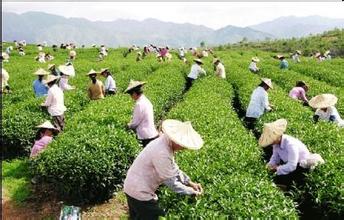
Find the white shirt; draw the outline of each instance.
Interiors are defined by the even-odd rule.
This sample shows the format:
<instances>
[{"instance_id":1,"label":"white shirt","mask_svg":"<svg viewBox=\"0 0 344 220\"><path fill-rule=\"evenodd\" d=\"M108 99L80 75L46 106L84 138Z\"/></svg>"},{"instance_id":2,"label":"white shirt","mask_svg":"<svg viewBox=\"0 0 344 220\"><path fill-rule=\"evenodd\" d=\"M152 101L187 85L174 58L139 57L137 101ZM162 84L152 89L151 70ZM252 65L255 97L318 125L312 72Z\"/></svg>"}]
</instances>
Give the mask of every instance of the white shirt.
<instances>
[{"instance_id":1,"label":"white shirt","mask_svg":"<svg viewBox=\"0 0 344 220\"><path fill-rule=\"evenodd\" d=\"M259 86L253 92L251 96L250 102L248 108L247 107L246 117L258 118L263 114L265 110L271 110L271 108L269 106L268 94L263 87Z\"/></svg>"},{"instance_id":2,"label":"white shirt","mask_svg":"<svg viewBox=\"0 0 344 220\"><path fill-rule=\"evenodd\" d=\"M191 68L191 70L188 76L189 78L196 79L198 78L200 74L202 74L206 75L206 71L199 65L197 64L193 64Z\"/></svg>"},{"instance_id":3,"label":"white shirt","mask_svg":"<svg viewBox=\"0 0 344 220\"><path fill-rule=\"evenodd\" d=\"M293 55L292 58L295 62L300 62L300 59L298 54L297 53Z\"/></svg>"},{"instance_id":4,"label":"white shirt","mask_svg":"<svg viewBox=\"0 0 344 220\"><path fill-rule=\"evenodd\" d=\"M170 145L170 141L167 136L164 134L159 137L159 138L152 141L142 150L129 169L126 178L124 182L124 192L130 196L138 200L142 201L157 200L158 198L155 193L159 186L165 181L171 178L178 176L181 172L178 166L174 160L174 153ZM178 186L184 190L184 194L195 194L195 191L190 187L181 184Z\"/></svg>"},{"instance_id":5,"label":"white shirt","mask_svg":"<svg viewBox=\"0 0 344 220\"><path fill-rule=\"evenodd\" d=\"M108 91L116 91L116 84L112 76L110 75L106 78L105 83L105 90Z\"/></svg>"},{"instance_id":6,"label":"white shirt","mask_svg":"<svg viewBox=\"0 0 344 220\"><path fill-rule=\"evenodd\" d=\"M252 61L249 66L249 69L255 71L257 71L258 70L256 62L254 62Z\"/></svg>"},{"instance_id":7,"label":"white shirt","mask_svg":"<svg viewBox=\"0 0 344 220\"><path fill-rule=\"evenodd\" d=\"M288 135L283 135L282 137L281 144L273 145L273 154L268 164L271 165L279 165L276 172L277 175L285 175L290 173L296 170L297 166L300 161L305 160L310 157L310 153L306 146L299 140L295 138ZM282 160L285 164L284 165L280 165L280 164Z\"/></svg>"},{"instance_id":8,"label":"white shirt","mask_svg":"<svg viewBox=\"0 0 344 220\"><path fill-rule=\"evenodd\" d=\"M223 79L227 78L226 77L225 68L223 64L221 63L219 63L216 67L216 75Z\"/></svg>"},{"instance_id":9,"label":"white shirt","mask_svg":"<svg viewBox=\"0 0 344 220\"><path fill-rule=\"evenodd\" d=\"M315 115L318 115L321 120L329 121L331 116L334 116L335 118L334 122L338 124L339 126L343 127L344 125L344 120L342 119L341 118L337 110L334 106L332 106L326 109L328 110L325 113L323 110L319 109L316 110Z\"/></svg>"},{"instance_id":10,"label":"white shirt","mask_svg":"<svg viewBox=\"0 0 344 220\"><path fill-rule=\"evenodd\" d=\"M63 115L66 110L66 108L64 104L64 97L63 92L55 83L53 86L49 88L47 97L45 103L42 105L48 107L48 112L49 112L51 116L58 116Z\"/></svg>"},{"instance_id":11,"label":"white shirt","mask_svg":"<svg viewBox=\"0 0 344 220\"><path fill-rule=\"evenodd\" d=\"M144 94L142 94L136 102L134 110L133 115L132 121L130 122L129 126L131 129L135 129L139 140L141 140L154 138L154 137L158 136L158 132L155 127L154 122L154 115L153 106L149 100L148 100Z\"/></svg>"},{"instance_id":12,"label":"white shirt","mask_svg":"<svg viewBox=\"0 0 344 220\"><path fill-rule=\"evenodd\" d=\"M4 89L4 87L8 85L9 75L7 71L2 68L1 74L2 84L2 89Z\"/></svg>"},{"instance_id":13,"label":"white shirt","mask_svg":"<svg viewBox=\"0 0 344 220\"><path fill-rule=\"evenodd\" d=\"M181 49L180 47L179 51L179 55L180 57L184 57L185 55L184 49Z\"/></svg>"}]
</instances>

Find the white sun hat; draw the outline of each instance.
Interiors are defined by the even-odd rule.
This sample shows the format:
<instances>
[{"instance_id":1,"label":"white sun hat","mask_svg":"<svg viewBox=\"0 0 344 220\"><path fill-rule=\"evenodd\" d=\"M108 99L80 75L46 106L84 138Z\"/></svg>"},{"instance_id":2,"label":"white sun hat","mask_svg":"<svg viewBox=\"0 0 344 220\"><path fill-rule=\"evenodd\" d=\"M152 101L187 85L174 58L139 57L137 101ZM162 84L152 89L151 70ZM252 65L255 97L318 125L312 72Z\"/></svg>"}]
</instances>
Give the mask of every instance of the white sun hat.
<instances>
[{"instance_id":1,"label":"white sun hat","mask_svg":"<svg viewBox=\"0 0 344 220\"><path fill-rule=\"evenodd\" d=\"M258 57L252 57L252 61L255 62L259 62L260 61Z\"/></svg>"},{"instance_id":2,"label":"white sun hat","mask_svg":"<svg viewBox=\"0 0 344 220\"><path fill-rule=\"evenodd\" d=\"M203 61L200 59L194 59L194 62L198 63L203 64Z\"/></svg>"},{"instance_id":3,"label":"white sun hat","mask_svg":"<svg viewBox=\"0 0 344 220\"><path fill-rule=\"evenodd\" d=\"M101 68L100 73L102 73L109 70L109 68L107 67L105 68Z\"/></svg>"},{"instance_id":4,"label":"white sun hat","mask_svg":"<svg viewBox=\"0 0 344 220\"><path fill-rule=\"evenodd\" d=\"M39 76L49 75L50 73L45 70L41 68L40 68L33 74Z\"/></svg>"},{"instance_id":5,"label":"white sun hat","mask_svg":"<svg viewBox=\"0 0 344 220\"><path fill-rule=\"evenodd\" d=\"M52 74L48 75L46 80L43 80L43 83L46 84L47 84L55 80L59 79L59 77L54 75L50 75Z\"/></svg>"},{"instance_id":6,"label":"white sun hat","mask_svg":"<svg viewBox=\"0 0 344 220\"><path fill-rule=\"evenodd\" d=\"M220 59L218 58L214 58L213 60L213 64L214 64L219 61L220 63Z\"/></svg>"},{"instance_id":7,"label":"white sun hat","mask_svg":"<svg viewBox=\"0 0 344 220\"><path fill-rule=\"evenodd\" d=\"M309 101L309 105L313 108L317 109L322 108L326 108L332 106L333 106L337 103L338 99L335 95L331 94L322 94L314 97Z\"/></svg>"},{"instance_id":8,"label":"white sun hat","mask_svg":"<svg viewBox=\"0 0 344 220\"><path fill-rule=\"evenodd\" d=\"M265 123L264 125L263 132L260 138L259 139L259 145L263 147L269 146L270 145L280 137L286 131L287 125L287 120L285 119L279 119L275 121L270 123Z\"/></svg>"},{"instance_id":9,"label":"white sun hat","mask_svg":"<svg viewBox=\"0 0 344 220\"><path fill-rule=\"evenodd\" d=\"M72 74L69 68L65 65L60 65L58 68L60 72L64 74L64 75L71 76Z\"/></svg>"},{"instance_id":10,"label":"white sun hat","mask_svg":"<svg viewBox=\"0 0 344 220\"><path fill-rule=\"evenodd\" d=\"M129 93L127 92L139 86L141 86L147 83L145 82L130 80L129 84L126 90L125 89L125 93Z\"/></svg>"},{"instance_id":11,"label":"white sun hat","mask_svg":"<svg viewBox=\"0 0 344 220\"><path fill-rule=\"evenodd\" d=\"M168 120L164 120L162 124L162 128L163 132L167 135L170 140L183 147L189 149L193 150L197 150L199 149L203 146L204 142L200 135L194 130L192 126L190 121L185 122L177 121L179 120L166 119Z\"/></svg>"},{"instance_id":12,"label":"white sun hat","mask_svg":"<svg viewBox=\"0 0 344 220\"><path fill-rule=\"evenodd\" d=\"M46 121L43 123L35 127L38 128L43 128L55 130L59 130L55 127L54 128L54 124L53 126L50 121L46 120L48 121Z\"/></svg>"},{"instance_id":13,"label":"white sun hat","mask_svg":"<svg viewBox=\"0 0 344 220\"><path fill-rule=\"evenodd\" d=\"M98 72L97 72L93 69L91 69L86 75L88 76L94 74L98 74Z\"/></svg>"},{"instance_id":14,"label":"white sun hat","mask_svg":"<svg viewBox=\"0 0 344 220\"><path fill-rule=\"evenodd\" d=\"M266 85L272 89L273 89L272 83L271 79L265 78L261 78L261 81L265 83Z\"/></svg>"},{"instance_id":15,"label":"white sun hat","mask_svg":"<svg viewBox=\"0 0 344 220\"><path fill-rule=\"evenodd\" d=\"M54 64L48 64L48 70L52 69L50 68L57 66Z\"/></svg>"}]
</instances>

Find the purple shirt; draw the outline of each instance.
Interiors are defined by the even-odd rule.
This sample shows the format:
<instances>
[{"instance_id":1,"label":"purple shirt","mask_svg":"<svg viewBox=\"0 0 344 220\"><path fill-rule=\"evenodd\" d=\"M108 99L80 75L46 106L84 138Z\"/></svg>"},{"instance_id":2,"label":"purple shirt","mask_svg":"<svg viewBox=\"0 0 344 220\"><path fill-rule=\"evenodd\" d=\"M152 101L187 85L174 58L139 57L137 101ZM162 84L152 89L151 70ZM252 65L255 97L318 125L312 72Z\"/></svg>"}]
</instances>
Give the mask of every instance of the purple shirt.
<instances>
[{"instance_id":1,"label":"purple shirt","mask_svg":"<svg viewBox=\"0 0 344 220\"><path fill-rule=\"evenodd\" d=\"M308 99L307 99L305 90L301 87L295 87L290 91L289 95L291 98L301 100L303 101L308 102Z\"/></svg>"},{"instance_id":2,"label":"purple shirt","mask_svg":"<svg viewBox=\"0 0 344 220\"><path fill-rule=\"evenodd\" d=\"M273 154L268 164L271 165L278 165L277 172L276 170L277 175L285 175L290 173L296 170L298 163L302 160L303 160L307 159L310 155L310 153L306 146L299 140L295 138L288 135L283 135L282 137L281 144L279 144L273 145ZM281 161L286 164L283 165L279 165L282 162Z\"/></svg>"},{"instance_id":3,"label":"purple shirt","mask_svg":"<svg viewBox=\"0 0 344 220\"><path fill-rule=\"evenodd\" d=\"M30 157L34 157L38 155L40 152L46 148L48 144L52 142L53 137L49 136L43 136L42 138L36 141L35 142L33 147L31 151Z\"/></svg>"}]
</instances>

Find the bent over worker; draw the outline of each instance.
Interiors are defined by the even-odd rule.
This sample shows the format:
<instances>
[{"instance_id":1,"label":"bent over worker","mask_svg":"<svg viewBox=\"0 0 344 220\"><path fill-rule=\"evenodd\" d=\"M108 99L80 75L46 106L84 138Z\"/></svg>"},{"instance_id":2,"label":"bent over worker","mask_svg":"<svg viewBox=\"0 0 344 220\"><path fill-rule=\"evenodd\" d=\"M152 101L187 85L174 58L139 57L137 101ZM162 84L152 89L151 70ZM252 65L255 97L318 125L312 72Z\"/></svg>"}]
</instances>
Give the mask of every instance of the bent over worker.
<instances>
[{"instance_id":1,"label":"bent over worker","mask_svg":"<svg viewBox=\"0 0 344 220\"><path fill-rule=\"evenodd\" d=\"M305 175L310 169L314 169L318 165L324 163L324 161L319 154L314 154L310 153L306 146L298 139L288 135L284 134L286 130L287 126L287 121L284 119L279 119L279 120L269 123L264 124L263 132L259 140L260 146L265 147L273 144L273 153L267 166L268 169L276 173L276 176L274 177L274 181L280 188L288 190L294 182L298 185L304 184Z\"/></svg>"},{"instance_id":2,"label":"bent over worker","mask_svg":"<svg viewBox=\"0 0 344 220\"><path fill-rule=\"evenodd\" d=\"M193 150L197 150L201 148L203 144L202 138L193 128L190 122L183 122L169 119L162 122L162 128L163 134L157 139L151 142L137 157L129 169L124 184L124 191L127 197L129 209L129 214L131 219L156 220L161 216L165 216L165 211L158 206L156 191L162 183L167 186L173 191L180 194L191 195L197 196L202 194L203 190L201 185L193 182L184 172L180 170L174 159L174 154L178 151L188 149Z\"/></svg>"},{"instance_id":3,"label":"bent over worker","mask_svg":"<svg viewBox=\"0 0 344 220\"><path fill-rule=\"evenodd\" d=\"M136 102L131 122L128 124L128 128L136 131L137 137L141 143L143 147L144 147L153 140L159 137L159 135L154 123L154 116L153 105L149 100L143 93L142 87L146 82L135 81L131 80L128 87L124 92L130 94L131 98Z\"/></svg>"}]
</instances>

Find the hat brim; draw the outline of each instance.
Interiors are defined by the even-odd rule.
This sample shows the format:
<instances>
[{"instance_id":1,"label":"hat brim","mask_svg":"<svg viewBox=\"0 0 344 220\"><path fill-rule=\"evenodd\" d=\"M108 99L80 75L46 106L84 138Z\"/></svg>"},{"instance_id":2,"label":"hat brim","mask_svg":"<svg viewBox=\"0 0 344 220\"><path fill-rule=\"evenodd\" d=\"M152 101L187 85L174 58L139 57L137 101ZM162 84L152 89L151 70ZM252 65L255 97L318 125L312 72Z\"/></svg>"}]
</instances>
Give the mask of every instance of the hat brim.
<instances>
[{"instance_id":1,"label":"hat brim","mask_svg":"<svg viewBox=\"0 0 344 220\"><path fill-rule=\"evenodd\" d=\"M338 100L338 98L334 96L333 97L329 97L327 100L319 101L321 102L316 102L316 98L315 100L314 98L309 101L309 104L312 108L316 109L327 108L333 106L335 106Z\"/></svg>"},{"instance_id":2,"label":"hat brim","mask_svg":"<svg viewBox=\"0 0 344 220\"><path fill-rule=\"evenodd\" d=\"M139 88L146 84L147 83L143 82L134 86L130 86L123 92L127 93L130 93L134 90Z\"/></svg>"},{"instance_id":3,"label":"hat brim","mask_svg":"<svg viewBox=\"0 0 344 220\"><path fill-rule=\"evenodd\" d=\"M192 134L188 133L188 135L191 135L194 140L193 143L195 144L192 144L188 143L189 138L184 138L180 136L180 133L176 132L173 128L173 126L169 126L169 125L177 122L178 123L183 123L175 120L167 119L169 120L165 120L162 125L162 130L167 136L171 141L186 149L194 150L198 150L202 147L204 143L202 138L201 137L197 132L193 130Z\"/></svg>"}]
</instances>

